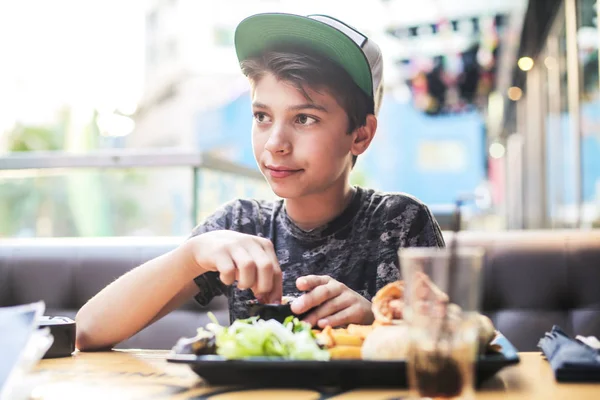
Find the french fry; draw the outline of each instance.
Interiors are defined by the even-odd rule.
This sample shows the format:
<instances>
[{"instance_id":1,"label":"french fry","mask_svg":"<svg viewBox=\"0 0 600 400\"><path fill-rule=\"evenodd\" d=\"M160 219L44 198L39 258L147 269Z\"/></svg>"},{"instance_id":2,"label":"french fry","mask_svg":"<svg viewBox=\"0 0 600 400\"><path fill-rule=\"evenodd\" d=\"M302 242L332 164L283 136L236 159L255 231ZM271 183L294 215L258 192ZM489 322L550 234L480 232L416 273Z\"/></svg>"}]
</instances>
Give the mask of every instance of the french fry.
<instances>
[{"instance_id":1,"label":"french fry","mask_svg":"<svg viewBox=\"0 0 600 400\"><path fill-rule=\"evenodd\" d=\"M370 333L373 331L374 327L373 325L365 325L349 324L347 328L348 333L354 336L358 336L364 340L368 335Z\"/></svg>"},{"instance_id":2,"label":"french fry","mask_svg":"<svg viewBox=\"0 0 600 400\"><path fill-rule=\"evenodd\" d=\"M362 346L367 336L375 327L371 325L363 325L351 324L346 328L333 328L330 326L325 327L322 331L314 331L318 340L328 351L332 360L341 359L362 359Z\"/></svg>"},{"instance_id":3,"label":"french fry","mask_svg":"<svg viewBox=\"0 0 600 400\"><path fill-rule=\"evenodd\" d=\"M331 359L361 359L361 346L336 346L329 349L328 350Z\"/></svg>"},{"instance_id":4,"label":"french fry","mask_svg":"<svg viewBox=\"0 0 600 400\"><path fill-rule=\"evenodd\" d=\"M326 326L321 332L316 333L316 337L321 344L328 348L335 346L335 342L331 332L332 328L330 326Z\"/></svg>"},{"instance_id":5,"label":"french fry","mask_svg":"<svg viewBox=\"0 0 600 400\"><path fill-rule=\"evenodd\" d=\"M333 336L333 340L336 346L361 346L364 340L362 337L355 335L350 334L346 331L347 332L338 332L334 330L331 334Z\"/></svg>"}]
</instances>

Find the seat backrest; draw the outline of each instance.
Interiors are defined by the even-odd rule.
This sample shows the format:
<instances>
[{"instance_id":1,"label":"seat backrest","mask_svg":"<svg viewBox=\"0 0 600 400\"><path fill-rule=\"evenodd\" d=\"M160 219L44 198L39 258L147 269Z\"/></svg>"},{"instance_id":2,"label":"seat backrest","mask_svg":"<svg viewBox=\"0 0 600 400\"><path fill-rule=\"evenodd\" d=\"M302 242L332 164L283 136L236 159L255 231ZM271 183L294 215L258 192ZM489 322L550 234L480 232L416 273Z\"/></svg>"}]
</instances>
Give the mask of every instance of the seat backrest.
<instances>
[{"instance_id":1,"label":"seat backrest","mask_svg":"<svg viewBox=\"0 0 600 400\"><path fill-rule=\"evenodd\" d=\"M108 284L131 269L176 247L184 239L178 238L134 238L66 239L0 240L0 306L7 306L43 300L46 305L46 315L59 315L73 318L81 306ZM200 307L196 302L191 301L117 346L121 348L171 348L180 337L194 335L197 327L208 324L207 311L212 311L220 322L225 324L229 322L226 297L215 298L207 307Z\"/></svg>"},{"instance_id":2,"label":"seat backrest","mask_svg":"<svg viewBox=\"0 0 600 400\"><path fill-rule=\"evenodd\" d=\"M506 232L462 232L459 237L462 246L483 246L486 250L483 274L483 312L490 316L499 330L521 351L535 351L538 340L555 324L560 325L567 333L600 336L600 231L510 231ZM0 240L0 307L44 300L47 306L47 315L60 315L72 317L85 302L113 280L146 261L175 248L184 238L164 238L41 239L29 240ZM220 295L204 308L191 301L117 346L121 348L171 348L179 337L193 335L197 327L203 326L208 322L207 311L212 311L223 325L229 323L227 299ZM453 236L445 232L446 244Z\"/></svg>"},{"instance_id":3,"label":"seat backrest","mask_svg":"<svg viewBox=\"0 0 600 400\"><path fill-rule=\"evenodd\" d=\"M486 233L482 232L462 232L459 236L460 245L483 246L486 250L483 274L484 284L482 308L484 313L490 316L497 328L521 351L536 351L539 339L556 324L560 326L570 335L594 335L600 337L600 231L533 231ZM446 244L452 235L446 233Z\"/></svg>"}]
</instances>

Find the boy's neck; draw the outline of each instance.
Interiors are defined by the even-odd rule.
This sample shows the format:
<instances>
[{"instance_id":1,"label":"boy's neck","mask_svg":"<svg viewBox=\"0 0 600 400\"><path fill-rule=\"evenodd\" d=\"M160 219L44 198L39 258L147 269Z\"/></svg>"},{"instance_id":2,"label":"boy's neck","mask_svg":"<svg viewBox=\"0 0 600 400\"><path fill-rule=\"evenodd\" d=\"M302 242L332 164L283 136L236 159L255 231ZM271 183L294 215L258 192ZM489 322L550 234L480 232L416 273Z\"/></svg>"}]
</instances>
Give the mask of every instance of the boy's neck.
<instances>
[{"instance_id":1,"label":"boy's neck","mask_svg":"<svg viewBox=\"0 0 600 400\"><path fill-rule=\"evenodd\" d=\"M331 221L342 213L350 203L356 190L346 180L342 188L337 188L333 187L326 191L326 192L294 199L286 199L285 204L286 212L291 220L302 230L309 231L321 226Z\"/></svg>"}]
</instances>

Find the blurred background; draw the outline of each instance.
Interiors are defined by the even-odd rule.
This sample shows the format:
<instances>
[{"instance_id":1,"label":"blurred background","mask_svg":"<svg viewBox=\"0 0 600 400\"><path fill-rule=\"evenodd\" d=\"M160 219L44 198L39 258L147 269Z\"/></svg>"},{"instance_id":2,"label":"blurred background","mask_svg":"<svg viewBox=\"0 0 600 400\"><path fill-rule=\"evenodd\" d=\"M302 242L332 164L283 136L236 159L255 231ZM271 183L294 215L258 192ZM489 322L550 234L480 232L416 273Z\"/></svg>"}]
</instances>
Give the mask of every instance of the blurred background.
<instances>
[{"instance_id":1,"label":"blurred background","mask_svg":"<svg viewBox=\"0 0 600 400\"><path fill-rule=\"evenodd\" d=\"M351 173L353 183L385 191L407 192L428 204L444 229L448 229L453 201L459 196L476 193L476 201L465 207L465 230L600 228L600 116L597 8L595 0L460 0L320 0L128 0L0 1L0 237L184 236L219 205L235 197L274 197L255 166L250 143L251 112L248 83L239 70L232 40L235 27L245 16L260 12L322 13L334 16L356 27L379 44L384 55L385 89L376 140Z\"/></svg>"}]
</instances>

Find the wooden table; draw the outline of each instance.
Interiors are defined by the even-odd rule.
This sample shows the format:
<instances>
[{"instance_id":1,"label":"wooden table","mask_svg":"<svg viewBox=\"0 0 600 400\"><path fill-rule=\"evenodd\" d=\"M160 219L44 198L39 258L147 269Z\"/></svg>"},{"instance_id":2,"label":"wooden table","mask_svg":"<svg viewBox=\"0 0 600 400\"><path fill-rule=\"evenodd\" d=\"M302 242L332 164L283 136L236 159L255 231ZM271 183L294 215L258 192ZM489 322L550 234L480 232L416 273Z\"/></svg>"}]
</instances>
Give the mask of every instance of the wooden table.
<instances>
[{"instance_id":1,"label":"wooden table","mask_svg":"<svg viewBox=\"0 0 600 400\"><path fill-rule=\"evenodd\" d=\"M76 353L70 358L43 360L30 376L32 391L31 399L39 400L60 399L196 399L227 400L250 399L271 400L340 399L399 400L408 394L405 390L356 390L339 394L303 389L278 389L246 390L229 387L208 386L191 371L188 366L166 363L166 351L129 350L95 353ZM551 368L539 353L520 353L521 361L519 365L506 368L485 383L476 393L476 400L500 399L504 400L523 399L570 399L585 400L600 399L600 384L556 384Z\"/></svg>"}]
</instances>

